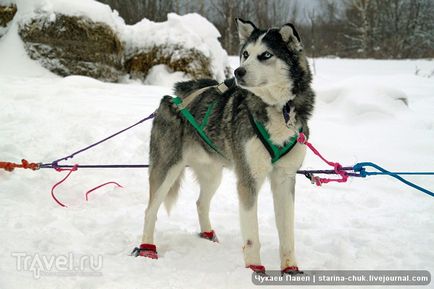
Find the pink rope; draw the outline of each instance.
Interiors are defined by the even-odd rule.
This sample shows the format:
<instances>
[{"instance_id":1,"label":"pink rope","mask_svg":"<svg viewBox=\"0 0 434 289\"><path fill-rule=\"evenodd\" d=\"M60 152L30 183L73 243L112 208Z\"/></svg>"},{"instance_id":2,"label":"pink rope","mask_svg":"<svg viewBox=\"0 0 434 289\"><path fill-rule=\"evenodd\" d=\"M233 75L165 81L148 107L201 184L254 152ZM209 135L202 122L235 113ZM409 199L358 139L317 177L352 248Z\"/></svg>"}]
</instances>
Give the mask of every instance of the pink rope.
<instances>
[{"instance_id":1,"label":"pink rope","mask_svg":"<svg viewBox=\"0 0 434 289\"><path fill-rule=\"evenodd\" d=\"M88 196L91 192L96 190L104 186L111 184L113 184L120 188L123 188L123 186L122 186L116 182L112 181L110 182L108 182L100 185L91 189L92 190L87 191L85 195L86 201L88 201Z\"/></svg>"},{"instance_id":2,"label":"pink rope","mask_svg":"<svg viewBox=\"0 0 434 289\"><path fill-rule=\"evenodd\" d=\"M67 206L60 202L56 197L54 193L55 188L65 181L65 180L69 178L69 177L72 173L73 172L77 170L78 164L75 164L72 168L68 169L64 169L56 167L55 170L59 172L66 171L68 171L68 174L61 180L54 185L53 186L51 190L51 195L57 204L63 207L67 207Z\"/></svg>"},{"instance_id":3,"label":"pink rope","mask_svg":"<svg viewBox=\"0 0 434 289\"><path fill-rule=\"evenodd\" d=\"M54 185L53 186L51 190L51 195L55 202L59 205L63 207L67 207L67 206L58 200L55 195L55 189L67 179L68 179L73 172L78 170L79 165L75 164L72 168L64 169L59 167L55 167L55 170L59 172L66 171L68 171L68 174L62 179ZM87 202L88 200L88 195L92 192L102 187L110 184L114 184L118 187L123 188L121 185L116 182L111 181L100 185L91 189L85 193L85 197Z\"/></svg>"},{"instance_id":4,"label":"pink rope","mask_svg":"<svg viewBox=\"0 0 434 289\"><path fill-rule=\"evenodd\" d=\"M306 136L302 133L300 133L297 139L298 143L304 144L316 155L320 158L326 163L334 169L335 173L341 177L341 178L338 179L334 178L328 178L312 177L312 181L314 181L317 186L321 186L324 183L335 182L342 183L347 182L348 178L347 172L346 172L342 170L341 171L342 165L336 162L331 162L324 158L312 144L308 142Z\"/></svg>"}]
</instances>

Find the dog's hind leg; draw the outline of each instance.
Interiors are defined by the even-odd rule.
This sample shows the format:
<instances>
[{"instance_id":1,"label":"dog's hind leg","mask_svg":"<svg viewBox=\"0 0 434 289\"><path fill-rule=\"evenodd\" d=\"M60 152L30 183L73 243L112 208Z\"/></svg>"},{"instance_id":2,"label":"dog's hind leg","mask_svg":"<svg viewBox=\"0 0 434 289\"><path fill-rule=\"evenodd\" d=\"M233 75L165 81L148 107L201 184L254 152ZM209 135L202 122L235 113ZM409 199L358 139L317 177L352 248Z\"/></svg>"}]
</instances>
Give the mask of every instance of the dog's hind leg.
<instances>
[{"instance_id":1,"label":"dog's hind leg","mask_svg":"<svg viewBox=\"0 0 434 289\"><path fill-rule=\"evenodd\" d=\"M149 179L150 183L150 196L147 208L145 212L145 218L143 235L142 240L142 244L154 244L154 233L157 216L158 211L162 203L165 199L169 191L174 184L180 176L185 166L185 165L181 160L176 164L171 166L167 172L160 172L157 168L151 167Z\"/></svg>"},{"instance_id":2,"label":"dog's hind leg","mask_svg":"<svg viewBox=\"0 0 434 289\"><path fill-rule=\"evenodd\" d=\"M216 242L218 241L214 231L213 230L211 225L209 216L210 204L211 200L219 186L221 182L222 176L222 167L219 165L193 165L192 168L195 174L200 185L200 194L198 199L196 203L201 232L200 237L211 240Z\"/></svg>"}]
</instances>

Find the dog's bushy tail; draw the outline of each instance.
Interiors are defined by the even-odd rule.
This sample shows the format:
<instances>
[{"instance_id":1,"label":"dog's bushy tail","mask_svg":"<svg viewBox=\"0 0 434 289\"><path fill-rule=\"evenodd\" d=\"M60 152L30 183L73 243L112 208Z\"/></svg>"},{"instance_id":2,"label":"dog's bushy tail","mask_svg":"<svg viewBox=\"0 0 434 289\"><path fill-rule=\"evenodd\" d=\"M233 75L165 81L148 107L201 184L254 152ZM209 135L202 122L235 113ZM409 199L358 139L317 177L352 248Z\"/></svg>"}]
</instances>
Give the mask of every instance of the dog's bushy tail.
<instances>
[{"instance_id":1,"label":"dog's bushy tail","mask_svg":"<svg viewBox=\"0 0 434 289\"><path fill-rule=\"evenodd\" d=\"M169 216L171 210L175 204L178 198L178 194L180 189L181 183L184 173L184 171L183 171L176 180L170 189L166 196L164 203L165 208Z\"/></svg>"}]
</instances>

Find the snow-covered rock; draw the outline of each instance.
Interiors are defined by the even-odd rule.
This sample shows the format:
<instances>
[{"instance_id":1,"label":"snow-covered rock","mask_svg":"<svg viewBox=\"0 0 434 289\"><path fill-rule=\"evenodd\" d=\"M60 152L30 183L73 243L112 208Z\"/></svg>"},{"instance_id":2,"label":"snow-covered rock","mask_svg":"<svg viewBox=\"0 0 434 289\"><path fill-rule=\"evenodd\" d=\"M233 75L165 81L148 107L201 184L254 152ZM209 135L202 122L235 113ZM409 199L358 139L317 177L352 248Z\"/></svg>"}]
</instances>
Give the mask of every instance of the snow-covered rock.
<instances>
[{"instance_id":1,"label":"snow-covered rock","mask_svg":"<svg viewBox=\"0 0 434 289\"><path fill-rule=\"evenodd\" d=\"M75 75L83 75L106 81L118 81L124 73L122 60L123 46L115 32L107 24L100 22L94 22L90 19L83 16L69 16L61 14L44 14L20 25L19 33L25 44L25 47L30 57L39 61L42 66L57 74L62 76Z\"/></svg>"},{"instance_id":2,"label":"snow-covered rock","mask_svg":"<svg viewBox=\"0 0 434 289\"><path fill-rule=\"evenodd\" d=\"M195 48L187 49L181 46L171 46L167 44L160 46L153 46L143 47L135 53L129 54L128 55L125 60L125 68L131 77L142 79L146 78L153 67L157 65L164 65L173 71L182 72L193 78L209 78L214 76L210 68L210 59Z\"/></svg>"},{"instance_id":3,"label":"snow-covered rock","mask_svg":"<svg viewBox=\"0 0 434 289\"><path fill-rule=\"evenodd\" d=\"M18 9L17 20L20 35L24 41L26 49L31 58L39 61L43 67L63 76L74 74L86 75L103 80L116 81L122 78L122 74L129 73L134 78L145 79L151 68L155 65L164 64L172 70L185 73L189 78L212 77L218 80L223 80L229 71L228 57L218 40L220 35L217 29L203 17L197 14L189 14L182 16L169 13L167 21L160 23L153 22L145 19L134 25L126 25L122 18L107 5L91 0L78 0L74 1L60 0L18 0L17 5Z\"/></svg>"},{"instance_id":4,"label":"snow-covered rock","mask_svg":"<svg viewBox=\"0 0 434 289\"><path fill-rule=\"evenodd\" d=\"M17 10L16 7L15 3L10 0L0 0L0 39L7 32L10 25L9 25L11 21L15 15Z\"/></svg>"},{"instance_id":5,"label":"snow-covered rock","mask_svg":"<svg viewBox=\"0 0 434 289\"><path fill-rule=\"evenodd\" d=\"M123 27L121 38L125 41L125 56L127 63L135 63L141 59L149 58L156 64L163 64L167 65L176 71L183 71L195 78L202 77L212 77L220 81L226 77L225 73L228 69L229 65L227 53L222 47L218 39L221 36L216 27L203 17L194 13L181 16L173 13L169 13L167 21L158 23L145 19L135 25ZM142 65L145 76L151 65Z\"/></svg>"}]
</instances>

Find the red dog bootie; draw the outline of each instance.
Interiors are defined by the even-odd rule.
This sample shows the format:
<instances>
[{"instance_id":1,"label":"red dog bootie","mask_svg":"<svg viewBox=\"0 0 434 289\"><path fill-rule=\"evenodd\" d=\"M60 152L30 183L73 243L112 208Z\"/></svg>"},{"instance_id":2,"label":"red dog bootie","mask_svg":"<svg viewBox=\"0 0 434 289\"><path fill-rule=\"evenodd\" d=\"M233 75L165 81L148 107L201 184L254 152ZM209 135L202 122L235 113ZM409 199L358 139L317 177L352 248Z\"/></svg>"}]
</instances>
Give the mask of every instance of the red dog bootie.
<instances>
[{"instance_id":1,"label":"red dog bootie","mask_svg":"<svg viewBox=\"0 0 434 289\"><path fill-rule=\"evenodd\" d=\"M293 275L302 274L303 274L303 271L300 271L298 267L296 266L290 266L285 268L281 271L283 276L283 274Z\"/></svg>"},{"instance_id":2,"label":"red dog bootie","mask_svg":"<svg viewBox=\"0 0 434 289\"><path fill-rule=\"evenodd\" d=\"M131 254L131 255L137 257L137 256L141 256L153 259L158 259L158 255L156 250L156 246L152 244L141 244L140 247L135 247Z\"/></svg>"},{"instance_id":3,"label":"red dog bootie","mask_svg":"<svg viewBox=\"0 0 434 289\"><path fill-rule=\"evenodd\" d=\"M248 265L250 266L246 266L246 268L249 268L254 272L258 274L265 274L265 267L262 265Z\"/></svg>"},{"instance_id":4,"label":"red dog bootie","mask_svg":"<svg viewBox=\"0 0 434 289\"><path fill-rule=\"evenodd\" d=\"M219 242L217 237L214 231L215 230L212 230L208 232L203 232L199 233L199 235L200 237L211 241L219 243L217 242Z\"/></svg>"}]
</instances>

